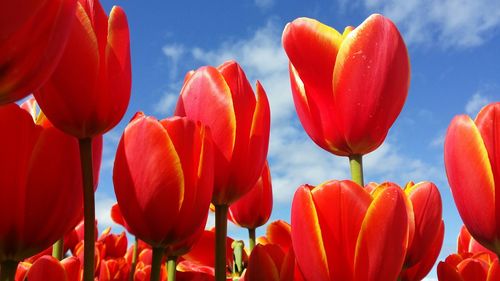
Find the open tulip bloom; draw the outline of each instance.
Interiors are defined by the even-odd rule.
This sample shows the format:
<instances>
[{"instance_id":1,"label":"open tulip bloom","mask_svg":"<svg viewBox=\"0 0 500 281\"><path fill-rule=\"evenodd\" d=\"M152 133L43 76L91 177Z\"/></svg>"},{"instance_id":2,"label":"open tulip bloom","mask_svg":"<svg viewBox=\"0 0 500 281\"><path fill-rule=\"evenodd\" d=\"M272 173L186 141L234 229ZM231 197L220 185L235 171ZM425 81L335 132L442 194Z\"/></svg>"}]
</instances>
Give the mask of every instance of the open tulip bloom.
<instances>
[{"instance_id":1,"label":"open tulip bloom","mask_svg":"<svg viewBox=\"0 0 500 281\"><path fill-rule=\"evenodd\" d=\"M374 150L382 144L390 128L401 111L407 96L410 78L410 66L406 47L396 26L388 19L376 13L367 18L362 24L355 28L347 27L343 34L313 19L305 18L298 18L286 26L282 38L283 46L290 60L289 66L292 92L296 110L303 127L314 142L322 148L336 155L350 157L353 165L361 165L361 156ZM362 185L362 172L359 167L353 167L353 180Z\"/></svg>"}]
</instances>

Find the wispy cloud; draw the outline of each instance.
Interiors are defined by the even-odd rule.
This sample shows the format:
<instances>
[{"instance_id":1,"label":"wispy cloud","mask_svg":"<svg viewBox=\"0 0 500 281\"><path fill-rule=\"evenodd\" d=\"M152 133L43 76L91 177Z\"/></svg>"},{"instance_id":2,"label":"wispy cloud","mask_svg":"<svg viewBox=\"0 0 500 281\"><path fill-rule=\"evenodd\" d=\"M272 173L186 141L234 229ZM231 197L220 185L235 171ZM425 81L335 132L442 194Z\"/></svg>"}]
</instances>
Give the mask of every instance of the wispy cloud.
<instances>
[{"instance_id":1,"label":"wispy cloud","mask_svg":"<svg viewBox=\"0 0 500 281\"><path fill-rule=\"evenodd\" d=\"M466 113L473 118L475 117L480 110L480 109L486 105L491 102L490 98L486 96L482 95L481 91L477 91L467 102L465 108Z\"/></svg>"},{"instance_id":2,"label":"wispy cloud","mask_svg":"<svg viewBox=\"0 0 500 281\"><path fill-rule=\"evenodd\" d=\"M364 4L366 9L372 12L379 12L387 16L396 22L398 26L403 33L406 41L410 44L423 44L432 46L436 43L447 48L452 47L471 47L480 45L489 39L499 30L500 22L500 1L494 0L445 0L441 1L427 0L409 0L405 1L393 0L386 0L382 1L372 0L364 0Z\"/></svg>"},{"instance_id":3,"label":"wispy cloud","mask_svg":"<svg viewBox=\"0 0 500 281\"><path fill-rule=\"evenodd\" d=\"M274 0L254 0L255 5L261 9L267 10L267 9L271 8L274 4Z\"/></svg>"},{"instance_id":4,"label":"wispy cloud","mask_svg":"<svg viewBox=\"0 0 500 281\"><path fill-rule=\"evenodd\" d=\"M178 73L178 67L179 61L184 54L185 54L185 50L183 45L175 43L171 43L171 44L164 45L162 49L163 54L169 59L170 65L169 75L171 79L175 79Z\"/></svg>"}]
</instances>

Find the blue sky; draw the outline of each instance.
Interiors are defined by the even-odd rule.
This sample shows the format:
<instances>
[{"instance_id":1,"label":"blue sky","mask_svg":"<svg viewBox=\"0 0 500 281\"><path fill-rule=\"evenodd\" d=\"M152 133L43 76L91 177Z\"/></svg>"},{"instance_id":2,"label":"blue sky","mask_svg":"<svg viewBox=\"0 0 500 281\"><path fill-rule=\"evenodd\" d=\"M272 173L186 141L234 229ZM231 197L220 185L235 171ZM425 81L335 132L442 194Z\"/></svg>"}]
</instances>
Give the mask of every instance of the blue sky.
<instances>
[{"instance_id":1,"label":"blue sky","mask_svg":"<svg viewBox=\"0 0 500 281\"><path fill-rule=\"evenodd\" d=\"M131 34L133 83L130 105L125 118L116 128L105 136L104 155L99 188L97 194L97 212L101 228L112 224L109 218L109 207L115 201L112 183L112 166L117 143L126 124L137 110L161 119L171 115L186 72L204 65L217 65L228 59L236 59L242 66L252 84L257 80L261 81L269 97L272 117L272 124L269 154L275 197L272 219L289 219L291 199L296 188L305 183L316 185L328 179L349 179L348 160L328 153L315 146L302 129L295 114L288 78L287 59L281 47L281 33L286 23L300 16L315 18L339 30L343 30L346 25L356 26L372 13L381 13L395 21L408 45L412 70L411 87L405 106L382 147L365 157L365 181L393 181L401 185L410 180L416 181L429 180L439 187L443 200L443 214L446 227L445 240L440 260L455 250L456 239L461 223L447 183L443 162L443 142L446 129L453 116L464 113L474 116L484 104L500 100L500 2L496 0L457 0L435 1L428 0L386 1L364 0L345 1L280 1L274 0L232 1L116 1L104 0L103 4L108 12L113 4L123 6L128 16ZM246 239L246 234L230 226L230 235Z\"/></svg>"}]
</instances>

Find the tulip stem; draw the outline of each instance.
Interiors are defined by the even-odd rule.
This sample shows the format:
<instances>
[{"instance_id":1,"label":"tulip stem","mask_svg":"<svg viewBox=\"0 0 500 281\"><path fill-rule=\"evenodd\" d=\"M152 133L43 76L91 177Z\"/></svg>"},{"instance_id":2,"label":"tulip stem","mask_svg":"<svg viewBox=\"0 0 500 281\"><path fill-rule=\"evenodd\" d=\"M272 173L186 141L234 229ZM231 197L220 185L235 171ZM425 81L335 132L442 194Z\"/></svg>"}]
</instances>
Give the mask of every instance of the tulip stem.
<instances>
[{"instance_id":1,"label":"tulip stem","mask_svg":"<svg viewBox=\"0 0 500 281\"><path fill-rule=\"evenodd\" d=\"M176 271L177 257L175 256L169 256L167 260L167 263L168 281L175 281L176 279Z\"/></svg>"},{"instance_id":2,"label":"tulip stem","mask_svg":"<svg viewBox=\"0 0 500 281\"><path fill-rule=\"evenodd\" d=\"M59 260L61 260L63 259L64 249L64 241L63 239L59 239L53 244L52 251L52 256L55 258Z\"/></svg>"},{"instance_id":3,"label":"tulip stem","mask_svg":"<svg viewBox=\"0 0 500 281\"><path fill-rule=\"evenodd\" d=\"M349 157L351 174L352 180L362 187L364 186L363 171L362 159L362 155L353 155Z\"/></svg>"},{"instance_id":4,"label":"tulip stem","mask_svg":"<svg viewBox=\"0 0 500 281\"><path fill-rule=\"evenodd\" d=\"M84 214L84 263L83 267L84 271L84 281L93 281L94 279L95 235L95 201L94 196L93 173L92 150L92 138L85 138L83 139L79 139L80 157L83 182Z\"/></svg>"},{"instance_id":5,"label":"tulip stem","mask_svg":"<svg viewBox=\"0 0 500 281\"><path fill-rule=\"evenodd\" d=\"M161 263L163 256L164 249L160 247L153 247L152 252L152 259L151 272L150 281L160 281L160 276L162 263Z\"/></svg>"},{"instance_id":6,"label":"tulip stem","mask_svg":"<svg viewBox=\"0 0 500 281\"><path fill-rule=\"evenodd\" d=\"M251 253L254 247L255 247L256 241L256 230L254 227L253 229L249 228L248 230L249 234L249 245L250 251Z\"/></svg>"},{"instance_id":7,"label":"tulip stem","mask_svg":"<svg viewBox=\"0 0 500 281\"><path fill-rule=\"evenodd\" d=\"M227 219L228 205L215 205L215 218L216 216L215 225L215 262L215 281L226 281L226 246L227 224Z\"/></svg>"},{"instance_id":8,"label":"tulip stem","mask_svg":"<svg viewBox=\"0 0 500 281\"><path fill-rule=\"evenodd\" d=\"M7 260L8 261L3 261L0 266L0 281L14 281L18 263L17 261L13 261Z\"/></svg>"},{"instance_id":9,"label":"tulip stem","mask_svg":"<svg viewBox=\"0 0 500 281\"><path fill-rule=\"evenodd\" d=\"M133 281L134 280L134 276L135 270L137 264L138 248L138 239L135 235L135 240L134 245L132 259L131 268L129 276L129 281Z\"/></svg>"}]
</instances>

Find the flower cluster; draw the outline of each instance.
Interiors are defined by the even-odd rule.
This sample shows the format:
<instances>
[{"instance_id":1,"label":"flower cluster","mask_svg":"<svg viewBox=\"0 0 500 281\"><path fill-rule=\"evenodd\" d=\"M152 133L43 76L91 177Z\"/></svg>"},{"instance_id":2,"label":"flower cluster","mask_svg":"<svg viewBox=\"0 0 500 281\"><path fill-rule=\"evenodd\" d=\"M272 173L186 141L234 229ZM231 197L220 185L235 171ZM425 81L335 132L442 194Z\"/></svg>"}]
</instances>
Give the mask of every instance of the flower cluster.
<instances>
[{"instance_id":1,"label":"flower cluster","mask_svg":"<svg viewBox=\"0 0 500 281\"><path fill-rule=\"evenodd\" d=\"M128 107L132 83L129 30L126 14L120 7L113 7L108 16L98 0L47 0L43 1L3 1L0 6L0 47L0 132L0 281L50 280L54 281L233 280L312 281L421 280L430 272L440 253L444 235L441 197L438 187L431 182L408 182L403 188L391 181L364 184L363 156L379 148L404 106L410 83L410 63L407 48L396 26L390 19L378 14L371 15L357 27L348 26L340 32L314 19L298 18L285 26L282 37L283 47L289 59L291 92L301 124L314 143L328 152L349 159L352 179L326 179L316 187L305 183L297 188L292 202L290 223L280 220L268 224L265 236L256 237L256 229L268 223L273 208L272 161L266 161L269 146L271 109L263 86L258 80L253 88L237 61L229 60L218 66L203 66L186 74L173 116L157 119L138 111L123 131L114 159L113 182L117 203L110 211L112 219L128 231L116 235L108 228L98 235L94 203L102 152L102 136L120 122ZM464 114L453 119L447 133L444 154L447 175L456 204L464 223L458 242L458 250L437 266L439 280L500 280L500 211L496 189L500 180L500 103L492 103L481 110L474 121ZM249 243L226 236L228 221L249 231ZM215 212L215 228L205 229L210 210ZM20 105L15 102L29 95L35 95Z\"/></svg>"}]
</instances>

